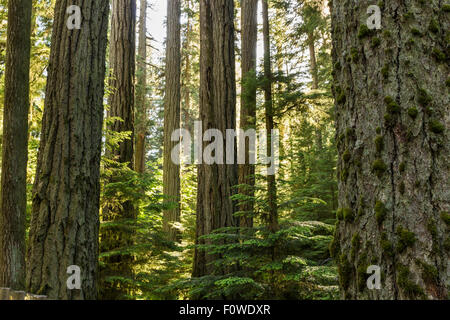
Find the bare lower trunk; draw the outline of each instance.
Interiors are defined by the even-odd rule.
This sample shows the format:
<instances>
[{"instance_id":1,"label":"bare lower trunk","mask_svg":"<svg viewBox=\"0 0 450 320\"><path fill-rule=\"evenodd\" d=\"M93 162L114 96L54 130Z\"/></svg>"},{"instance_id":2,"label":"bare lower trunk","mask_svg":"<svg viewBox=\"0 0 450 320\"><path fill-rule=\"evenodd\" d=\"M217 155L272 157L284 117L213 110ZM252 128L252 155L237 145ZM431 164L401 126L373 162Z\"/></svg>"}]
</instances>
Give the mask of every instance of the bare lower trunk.
<instances>
[{"instance_id":1,"label":"bare lower trunk","mask_svg":"<svg viewBox=\"0 0 450 320\"><path fill-rule=\"evenodd\" d=\"M109 98L109 117L118 117L123 121L115 121L110 126L110 130L118 133L123 132L131 132L130 138L120 142L118 148L114 149L107 156L120 163L128 163L129 169L134 169L134 102L135 54L136 0L112 0L112 12L109 59L110 73L110 87L112 92ZM117 280L111 281L104 281L106 277L112 276L133 277L133 256L129 254L120 254L105 258L106 265L100 269L102 282L100 293L100 298L110 300L123 299L130 289L128 285L122 281ZM101 252L119 250L133 244L132 233L119 227L109 227L101 230ZM136 219L136 209L131 201L126 201L119 207L104 206L101 217L103 222L124 220L125 219ZM109 182L114 183L114 178Z\"/></svg>"},{"instance_id":2,"label":"bare lower trunk","mask_svg":"<svg viewBox=\"0 0 450 320\"><path fill-rule=\"evenodd\" d=\"M214 1L200 0L200 9L201 39L200 75L201 79L200 92L200 114L203 125L203 132L212 128L220 130L225 135L226 129L236 129L235 121L236 113L235 109L236 97L234 39L234 4L232 0L220 0ZM199 165L198 172L197 210L196 231L196 244L204 244L205 240L199 237L210 234L213 230L224 227L238 226L238 221L233 215L235 211L235 204L229 197L234 194L232 187L237 184L236 152L234 164L227 165L225 164ZM193 276L202 276L215 272L220 273L225 270L215 270L213 265L209 264L218 257L206 254L203 250L195 249ZM226 158L226 152L222 155Z\"/></svg>"},{"instance_id":3,"label":"bare lower trunk","mask_svg":"<svg viewBox=\"0 0 450 320\"><path fill-rule=\"evenodd\" d=\"M267 137L267 151L268 155L272 154L272 138L271 133L274 128L273 111L272 88L271 54L270 53L270 28L268 10L268 4L267 0L262 0L263 16L263 25L264 47L264 74L265 110ZM267 176L269 210L268 223L269 228L272 232L276 232L279 228L278 222L277 191L275 174Z\"/></svg>"},{"instance_id":4,"label":"bare lower trunk","mask_svg":"<svg viewBox=\"0 0 450 320\"><path fill-rule=\"evenodd\" d=\"M65 26L67 17L66 10L74 1L58 0L55 7L54 24L41 137L33 196L33 203L27 260L27 270L26 285L28 292L46 295L51 299L95 299L97 295L97 262L98 256L99 198L100 188L99 184L105 66L105 55L107 40L109 1L95 0L79 2L84 17L90 18L82 22L81 30L70 30ZM72 265L78 265L81 270L81 290L68 290L66 283L68 277L67 268Z\"/></svg>"},{"instance_id":5,"label":"bare lower trunk","mask_svg":"<svg viewBox=\"0 0 450 320\"><path fill-rule=\"evenodd\" d=\"M5 92L3 123L2 159L1 178L0 215L0 287L8 287L22 291L25 287L25 231L26 199L26 172L28 153L27 143L28 139L29 84L31 19L32 5L30 0L9 0L8 5L8 23L6 57Z\"/></svg>"},{"instance_id":6,"label":"bare lower trunk","mask_svg":"<svg viewBox=\"0 0 450 320\"><path fill-rule=\"evenodd\" d=\"M181 97L180 84L181 61L180 30L180 25L181 5L180 0L168 0L168 17L166 57L166 86L165 97L164 120L164 147L163 180L163 192L168 201L172 203L172 208L164 211L163 224L164 231L167 232L170 240L175 240L179 239L179 232L174 228L172 224L180 221L180 165L172 161L171 153L179 141L171 141L172 132L180 128L180 101Z\"/></svg>"},{"instance_id":7,"label":"bare lower trunk","mask_svg":"<svg viewBox=\"0 0 450 320\"><path fill-rule=\"evenodd\" d=\"M256 129L256 91L257 87L256 80L256 56L257 34L257 16L258 0L247 0L242 2L241 24L242 34L242 57L241 61L242 73L242 87L240 117L240 126L243 130L252 129ZM240 188L239 193L250 197L254 197L255 173L255 166L249 163L249 142L245 141L245 164L239 165L239 185L245 185L245 187ZM253 227L254 200L250 200L240 205L239 210L246 214L240 218L240 227Z\"/></svg>"}]
</instances>

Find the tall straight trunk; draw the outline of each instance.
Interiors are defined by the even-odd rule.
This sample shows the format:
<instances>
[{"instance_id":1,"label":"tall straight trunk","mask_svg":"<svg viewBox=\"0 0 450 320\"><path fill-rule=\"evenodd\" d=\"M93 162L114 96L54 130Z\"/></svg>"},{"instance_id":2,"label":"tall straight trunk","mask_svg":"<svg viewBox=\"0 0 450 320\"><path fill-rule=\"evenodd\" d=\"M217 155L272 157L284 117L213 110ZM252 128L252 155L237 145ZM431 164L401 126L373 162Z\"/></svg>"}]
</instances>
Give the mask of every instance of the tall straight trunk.
<instances>
[{"instance_id":1,"label":"tall straight trunk","mask_svg":"<svg viewBox=\"0 0 450 320\"><path fill-rule=\"evenodd\" d=\"M449 130L450 112L448 48L444 39L450 27L450 15L444 11L444 1L411 2L397 1L385 1L382 10L382 30L369 30L366 25L367 6L348 1L332 1L332 26L335 93L338 146L340 158L338 164L339 178L339 222L331 251L338 262L342 296L349 299L444 299L448 297L450 243L449 226L450 217L448 156L450 152ZM381 269L381 290L369 290L366 285L366 270L368 265L378 265ZM413 35L412 26L418 29Z\"/></svg>"},{"instance_id":2,"label":"tall straight trunk","mask_svg":"<svg viewBox=\"0 0 450 320\"><path fill-rule=\"evenodd\" d=\"M112 9L109 62L110 72L110 86L112 93L109 98L109 108L108 117L120 117L124 121L116 121L110 125L109 129L115 132L131 132L131 137L119 143L119 147L106 156L121 163L127 163L130 169L134 169L134 89L136 49L135 39L136 17L136 0L112 0ZM133 257L129 254L121 254L105 258L106 265L101 269L102 284L99 298L111 300L123 299L125 295L129 293L129 288L123 281L117 280L103 282L106 277L112 276L133 277L133 271L132 267ZM132 245L132 232L121 228L109 227L101 230L101 252L117 250ZM102 222L119 221L136 218L136 209L131 201L125 201L120 208L107 206L102 208ZM114 176L110 182L115 182Z\"/></svg>"},{"instance_id":3,"label":"tall straight trunk","mask_svg":"<svg viewBox=\"0 0 450 320\"><path fill-rule=\"evenodd\" d=\"M109 117L119 117L124 121L115 121L109 128L115 132L131 132L131 137L120 143L118 149L113 151L112 157L121 163L129 163L130 168L134 169L134 136L135 132L134 123L134 96L135 58L136 46L135 42L136 14L136 0L112 0L112 7L111 30L110 40L109 65L111 72L109 85L113 93L109 96Z\"/></svg>"},{"instance_id":4,"label":"tall straight trunk","mask_svg":"<svg viewBox=\"0 0 450 320\"><path fill-rule=\"evenodd\" d=\"M265 112L267 136L267 151L268 155L272 154L272 138L271 133L274 128L273 109L272 86L273 81L271 65L270 38L270 27L268 9L268 0L261 0L263 11L263 31L264 53L264 82L265 104ZM268 197L269 210L268 223L269 228L272 232L276 232L279 228L278 221L277 190L275 174L271 175L267 175Z\"/></svg>"},{"instance_id":5,"label":"tall straight trunk","mask_svg":"<svg viewBox=\"0 0 450 320\"><path fill-rule=\"evenodd\" d=\"M256 78L256 55L258 23L257 22L257 16L258 0L244 0L240 2L242 7L241 19L242 59L241 57L242 80L241 108L240 111L240 126L243 130L256 129L256 93L257 89ZM245 141L245 164L239 165L239 185L246 185L238 191L242 194L250 197L254 197L255 173L255 166L249 163L249 142ZM240 218L240 227L252 227L253 223L254 201L250 200L240 205L239 210L246 214Z\"/></svg>"},{"instance_id":6,"label":"tall straight trunk","mask_svg":"<svg viewBox=\"0 0 450 320\"><path fill-rule=\"evenodd\" d=\"M184 64L185 68L182 80L182 84L183 96L184 104L182 110L182 114L184 115L184 119L182 127L190 132L192 128L192 123L190 115L191 101L190 86L192 74L191 73L191 58L190 60L191 52L190 52L192 39L191 41L192 24L190 15L188 15L186 25L186 34L185 39L183 44L184 60ZM185 6L187 10L191 10L191 0L186 0Z\"/></svg>"},{"instance_id":7,"label":"tall straight trunk","mask_svg":"<svg viewBox=\"0 0 450 320\"><path fill-rule=\"evenodd\" d=\"M31 20L32 8L31 0L9 0L8 5L8 23L6 53L6 65L4 103L2 155L0 209L0 287L8 287L19 290L25 289L25 226L26 204L26 172L28 153L28 123L29 101L29 84Z\"/></svg>"},{"instance_id":8,"label":"tall straight trunk","mask_svg":"<svg viewBox=\"0 0 450 320\"><path fill-rule=\"evenodd\" d=\"M236 105L235 61L234 44L234 4L232 0L218 0L214 1L200 0L200 36L201 40L200 59L200 112L203 133L209 129L218 129L225 135L226 129L236 129ZM236 205L230 198L235 192L232 187L238 183L238 170L236 162L236 152L233 164L216 164L208 165L203 163L198 166L198 183L196 229L196 244L203 244L208 243L200 236L210 234L213 230L224 227L238 226L239 222L234 216ZM201 276L215 273L225 272L222 270L214 270L214 266L210 264L217 256L207 254L202 250L196 249L194 256L193 276ZM223 152L224 160L227 152Z\"/></svg>"},{"instance_id":9,"label":"tall straight trunk","mask_svg":"<svg viewBox=\"0 0 450 320\"><path fill-rule=\"evenodd\" d=\"M180 165L172 161L171 154L178 141L171 141L172 132L180 128L180 113L181 85L180 81L181 65L181 35L180 31L181 27L180 22L181 8L181 4L180 0L168 0L167 5L168 10L167 19L167 35L166 58L166 82L165 97L164 120L164 145L163 168L163 192L169 202L173 204L170 209L164 210L163 217L163 230L168 233L169 239L176 241L179 237L179 232L173 227L173 223L180 221Z\"/></svg>"},{"instance_id":10,"label":"tall straight trunk","mask_svg":"<svg viewBox=\"0 0 450 320\"><path fill-rule=\"evenodd\" d=\"M94 0L79 2L83 16L90 18L83 21L80 29L69 30L66 26L66 9L74 1L56 0L44 113L42 122L41 143L39 149L36 176L33 192L33 202L27 259L26 290L32 293L46 295L51 299L95 299L97 295L97 273L100 183L99 185L103 108L103 102L109 4L108 0ZM69 290L66 285L68 275L67 270L70 265L78 265L81 270L81 290Z\"/></svg>"},{"instance_id":11,"label":"tall straight trunk","mask_svg":"<svg viewBox=\"0 0 450 320\"><path fill-rule=\"evenodd\" d=\"M311 89L316 90L319 88L318 73L316 58L314 36L312 32L307 34L308 35L307 39L310 57L310 70L312 78L312 84Z\"/></svg>"},{"instance_id":12,"label":"tall straight trunk","mask_svg":"<svg viewBox=\"0 0 450 320\"><path fill-rule=\"evenodd\" d=\"M143 173L145 172L145 159L146 149L145 144L147 128L147 105L146 96L147 74L147 67L146 62L147 52L146 29L147 7L147 0L140 0L140 9L139 24L138 37L139 43L137 61L137 71L136 76L137 80L136 89L136 136L135 167L136 172Z\"/></svg>"}]
</instances>

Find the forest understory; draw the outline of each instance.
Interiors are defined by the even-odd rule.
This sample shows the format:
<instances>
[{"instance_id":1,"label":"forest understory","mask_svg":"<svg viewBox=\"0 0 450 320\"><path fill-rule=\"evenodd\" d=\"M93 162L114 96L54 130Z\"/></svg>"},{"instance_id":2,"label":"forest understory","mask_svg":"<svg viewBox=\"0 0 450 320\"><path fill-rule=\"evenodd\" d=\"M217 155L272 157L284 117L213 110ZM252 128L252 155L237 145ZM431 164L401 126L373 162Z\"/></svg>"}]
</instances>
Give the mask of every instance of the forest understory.
<instances>
[{"instance_id":1,"label":"forest understory","mask_svg":"<svg viewBox=\"0 0 450 320\"><path fill-rule=\"evenodd\" d=\"M293 0L0 0L0 107L1 111L0 286L53 300L448 300L450 287L450 138L450 2L446 0L371 1Z\"/></svg>"}]
</instances>

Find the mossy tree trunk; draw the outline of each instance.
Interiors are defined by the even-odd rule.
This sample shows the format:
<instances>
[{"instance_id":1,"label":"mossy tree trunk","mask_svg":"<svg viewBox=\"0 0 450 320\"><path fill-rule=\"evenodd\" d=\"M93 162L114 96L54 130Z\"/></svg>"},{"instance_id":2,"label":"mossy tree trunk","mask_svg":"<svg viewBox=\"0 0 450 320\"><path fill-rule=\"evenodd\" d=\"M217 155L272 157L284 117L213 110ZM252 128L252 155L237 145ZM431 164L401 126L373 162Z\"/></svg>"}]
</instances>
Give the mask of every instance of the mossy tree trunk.
<instances>
[{"instance_id":1,"label":"mossy tree trunk","mask_svg":"<svg viewBox=\"0 0 450 320\"><path fill-rule=\"evenodd\" d=\"M28 153L28 126L29 92L30 45L32 5L30 0L9 0L8 5L8 23L6 57L5 92L3 124L3 129L0 210L0 287L8 287L18 290L23 290L25 286L25 251L26 197L26 173Z\"/></svg>"},{"instance_id":2,"label":"mossy tree trunk","mask_svg":"<svg viewBox=\"0 0 450 320\"><path fill-rule=\"evenodd\" d=\"M218 129L223 133L224 137L223 145L225 146L225 135L226 129L236 129L236 98L234 36L234 2L230 0L219 0L215 1L201 0L200 5L201 50L200 67L200 114L203 125L203 133L209 129ZM236 203L229 198L235 193L233 187L238 183L238 172L236 151L234 154L234 164L202 164L198 166L198 183L196 229L196 244L205 244L205 240L199 238L203 235L209 235L214 229L237 226L240 222L233 216L236 209ZM202 276L216 272L220 273L225 271L215 269L211 262L218 257L208 254L204 250L195 249L193 276ZM225 163L226 151L223 155ZM205 148L209 143L204 143Z\"/></svg>"},{"instance_id":3,"label":"mossy tree trunk","mask_svg":"<svg viewBox=\"0 0 450 320\"><path fill-rule=\"evenodd\" d=\"M51 299L97 299L97 277L99 210L100 185L99 181L103 114L103 102L109 4L107 0L72 1L64 0L56 0L44 111L36 175L33 192L33 202L27 259L26 290L31 293L46 295ZM73 4L80 6L84 18L80 30L66 28L66 8ZM67 268L72 265L78 265L81 270L81 290L68 290L66 283L68 277Z\"/></svg>"},{"instance_id":4,"label":"mossy tree trunk","mask_svg":"<svg viewBox=\"0 0 450 320\"><path fill-rule=\"evenodd\" d=\"M339 221L331 251L338 262L342 295L348 299L417 299L421 298L446 299L448 294L450 241L449 232L450 190L449 186L450 176L448 157L450 152L449 133L450 114L449 83L449 47L450 15L444 1L381 1L382 29L369 31L367 24L369 1L333 1L331 3L334 71L334 92L336 100L337 139L340 158L338 163L339 187ZM369 290L366 285L366 270L369 265L381 266L381 290Z\"/></svg>"}]
</instances>

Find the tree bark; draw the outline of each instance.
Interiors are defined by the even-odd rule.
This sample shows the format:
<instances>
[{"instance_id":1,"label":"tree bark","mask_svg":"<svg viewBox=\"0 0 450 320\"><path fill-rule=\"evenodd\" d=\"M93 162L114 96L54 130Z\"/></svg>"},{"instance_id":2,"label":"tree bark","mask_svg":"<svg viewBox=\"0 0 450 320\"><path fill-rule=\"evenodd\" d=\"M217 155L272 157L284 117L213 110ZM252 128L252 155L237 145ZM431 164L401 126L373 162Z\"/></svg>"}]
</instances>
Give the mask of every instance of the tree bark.
<instances>
[{"instance_id":1,"label":"tree bark","mask_svg":"<svg viewBox=\"0 0 450 320\"><path fill-rule=\"evenodd\" d=\"M97 295L97 274L100 183L99 183L105 67L105 55L107 39L109 0L75 1L81 8L84 19L79 30L69 30L66 26L66 10L74 1L57 0L55 9L51 50L41 137L33 196L33 203L27 260L26 288L30 293L47 295L51 299L95 299ZM66 283L68 277L67 268L74 264L81 268L81 290L68 290Z\"/></svg>"},{"instance_id":2,"label":"tree bark","mask_svg":"<svg viewBox=\"0 0 450 320\"><path fill-rule=\"evenodd\" d=\"M339 179L339 222L331 251L338 261L342 295L346 299L446 299L448 295L450 242L448 225L450 205L448 158L450 145L449 141L450 103L448 92L449 52L445 42L445 34L450 27L450 16L443 10L443 1L412 2L386 1L382 9L382 30L370 30L366 27L367 7L356 2L332 1L332 25L334 72L338 147L340 158L338 163ZM366 285L366 269L368 265L378 265L381 269L381 290L369 290ZM412 32L412 25L416 26L416 31Z\"/></svg>"},{"instance_id":3,"label":"tree bark","mask_svg":"<svg viewBox=\"0 0 450 320\"><path fill-rule=\"evenodd\" d=\"M170 240L179 240L179 232L171 224L180 221L180 165L172 161L171 154L178 141L171 141L171 136L174 131L180 128L180 115L181 85L180 81L181 65L181 32L180 18L181 12L181 4L180 0L168 0L167 31L166 64L166 84L165 97L164 120L164 148L163 171L163 193L168 201L172 203L173 208L164 211L163 222L163 229L167 233Z\"/></svg>"},{"instance_id":4,"label":"tree bark","mask_svg":"<svg viewBox=\"0 0 450 320\"><path fill-rule=\"evenodd\" d=\"M145 159L146 149L145 144L147 128L147 102L146 97L147 75L147 70L146 59L147 55L146 30L147 6L147 0L140 0L139 32L138 30L139 43L137 61L137 72L136 76L137 80L136 91L136 140L135 163L135 169L137 173L145 173Z\"/></svg>"},{"instance_id":5,"label":"tree bark","mask_svg":"<svg viewBox=\"0 0 450 320\"><path fill-rule=\"evenodd\" d=\"M2 153L0 211L0 287L9 287L16 290L23 290L25 286L25 243L26 189L26 173L28 154L28 123L29 101L29 82L31 35L31 23L32 5L30 0L9 0L8 5L8 23L6 53L6 65L4 101Z\"/></svg>"},{"instance_id":6,"label":"tree bark","mask_svg":"<svg viewBox=\"0 0 450 320\"><path fill-rule=\"evenodd\" d=\"M256 93L257 89L256 76L256 54L258 25L257 18L258 0L243 0L241 3L241 35L242 49L241 68L242 74L240 120L240 126L242 130L256 129ZM245 146L245 164L239 165L239 185L245 185L245 187L240 188L239 193L249 197L254 197L255 173L255 166L249 163L249 143L246 139ZM240 227L253 227L254 201L245 201L245 203L241 204L239 210L246 214L240 218Z\"/></svg>"},{"instance_id":7,"label":"tree bark","mask_svg":"<svg viewBox=\"0 0 450 320\"><path fill-rule=\"evenodd\" d=\"M310 56L310 70L313 82L311 87L313 90L317 90L319 88L318 73L316 58L315 49L315 45L314 36L312 32L308 34L308 45Z\"/></svg>"},{"instance_id":8,"label":"tree bark","mask_svg":"<svg viewBox=\"0 0 450 320\"><path fill-rule=\"evenodd\" d=\"M135 39L136 17L136 0L112 0L112 9L109 62L111 75L109 85L112 91L109 100L109 117L118 117L124 121L116 121L110 125L110 130L116 132L131 132L131 137L119 143L119 147L106 156L120 163L128 163L129 169L134 169L134 100L135 86L134 88L136 49ZM122 281L111 281L103 282L106 277L112 276L133 277L133 255L123 253L105 258L106 266L100 269L102 282L100 293L100 299L112 300L123 299L130 289L128 285ZM110 227L101 230L101 252L120 250L133 244L132 232L120 228ZM131 201L125 201L121 208L105 206L102 210L102 222L119 221L126 219L135 219L137 214L136 209ZM116 182L113 177L110 182Z\"/></svg>"},{"instance_id":9,"label":"tree bark","mask_svg":"<svg viewBox=\"0 0 450 320\"><path fill-rule=\"evenodd\" d=\"M109 96L109 117L119 117L124 121L116 121L111 125L110 130L117 132L131 132L131 137L120 143L118 150L115 150L111 156L121 163L129 163L130 168L134 169L134 136L135 132L134 123L134 96L135 58L136 46L135 42L136 14L136 0L112 0L112 7L111 30L110 41L109 64L111 72L109 85L113 93Z\"/></svg>"},{"instance_id":10,"label":"tree bark","mask_svg":"<svg viewBox=\"0 0 450 320\"><path fill-rule=\"evenodd\" d=\"M267 151L268 155L272 154L272 138L271 133L274 128L273 110L272 87L273 79L272 74L271 63L270 40L270 26L268 10L268 0L261 0L263 11L263 31L264 53L264 81L265 103L266 131L267 129ZM277 190L275 174L271 175L267 175L268 195L269 212L268 219L268 224L269 228L272 232L276 232L279 228L278 221Z\"/></svg>"},{"instance_id":11,"label":"tree bark","mask_svg":"<svg viewBox=\"0 0 450 320\"><path fill-rule=\"evenodd\" d=\"M220 130L225 135L226 129L235 129L236 107L235 59L234 46L234 4L232 0L220 0L214 1L200 0L200 36L201 40L200 67L200 114L203 128L203 132L212 128ZM210 234L213 230L224 227L238 226L239 222L233 215L236 209L236 204L229 198L236 192L231 188L238 183L238 168L236 162L237 158L235 153L234 164L199 164L198 170L197 214L196 221L196 244L203 244L207 242L200 236ZM207 254L203 250L195 249L193 275L195 277L216 273L223 273L225 270L215 270L213 265L208 264L218 257ZM223 152L224 160L227 152Z\"/></svg>"}]
</instances>

